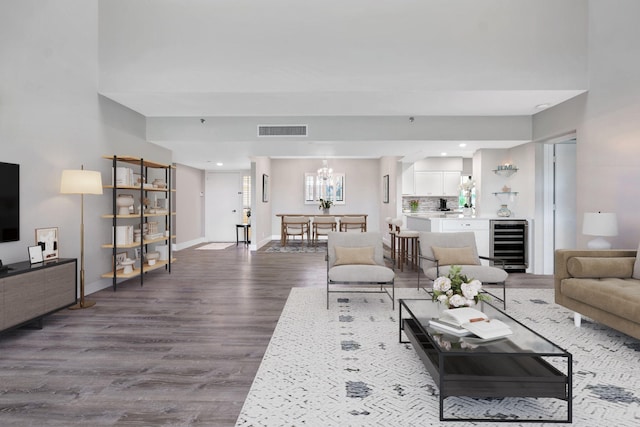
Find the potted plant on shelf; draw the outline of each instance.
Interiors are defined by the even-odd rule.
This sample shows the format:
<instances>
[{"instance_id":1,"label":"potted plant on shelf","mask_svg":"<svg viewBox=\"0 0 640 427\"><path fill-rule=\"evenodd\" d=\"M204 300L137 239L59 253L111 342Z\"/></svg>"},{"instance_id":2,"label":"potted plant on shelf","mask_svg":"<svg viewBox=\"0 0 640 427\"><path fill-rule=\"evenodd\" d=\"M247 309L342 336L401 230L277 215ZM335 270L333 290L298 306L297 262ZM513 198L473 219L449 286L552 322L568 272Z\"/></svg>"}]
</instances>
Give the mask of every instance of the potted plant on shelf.
<instances>
[{"instance_id":1,"label":"potted plant on shelf","mask_svg":"<svg viewBox=\"0 0 640 427\"><path fill-rule=\"evenodd\" d=\"M417 212L418 210L419 204L419 200L414 199L409 201L409 204L411 212Z\"/></svg>"},{"instance_id":2,"label":"potted plant on shelf","mask_svg":"<svg viewBox=\"0 0 640 427\"><path fill-rule=\"evenodd\" d=\"M321 211L322 209L324 214L329 214L330 207L331 207L333 203L331 200L321 198L319 199L320 203L319 208Z\"/></svg>"}]
</instances>

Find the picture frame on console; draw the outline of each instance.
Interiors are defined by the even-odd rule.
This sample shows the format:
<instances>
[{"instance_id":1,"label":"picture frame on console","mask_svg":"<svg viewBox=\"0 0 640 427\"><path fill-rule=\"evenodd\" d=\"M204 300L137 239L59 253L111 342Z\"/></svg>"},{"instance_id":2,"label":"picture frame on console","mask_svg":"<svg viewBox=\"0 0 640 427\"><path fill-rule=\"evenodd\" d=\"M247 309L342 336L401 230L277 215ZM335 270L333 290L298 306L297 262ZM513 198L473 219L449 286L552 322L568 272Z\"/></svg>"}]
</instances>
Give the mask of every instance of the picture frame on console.
<instances>
[{"instance_id":1,"label":"picture frame on console","mask_svg":"<svg viewBox=\"0 0 640 427\"><path fill-rule=\"evenodd\" d=\"M58 227L49 227L47 228L37 228L35 231L35 243L42 248L43 261L53 260L58 258L59 248L58 240L59 242Z\"/></svg>"},{"instance_id":2,"label":"picture frame on console","mask_svg":"<svg viewBox=\"0 0 640 427\"><path fill-rule=\"evenodd\" d=\"M36 246L32 246L28 247L28 251L30 260L30 263L33 264L40 263L44 261L42 249L43 248L39 245L34 245Z\"/></svg>"}]
</instances>

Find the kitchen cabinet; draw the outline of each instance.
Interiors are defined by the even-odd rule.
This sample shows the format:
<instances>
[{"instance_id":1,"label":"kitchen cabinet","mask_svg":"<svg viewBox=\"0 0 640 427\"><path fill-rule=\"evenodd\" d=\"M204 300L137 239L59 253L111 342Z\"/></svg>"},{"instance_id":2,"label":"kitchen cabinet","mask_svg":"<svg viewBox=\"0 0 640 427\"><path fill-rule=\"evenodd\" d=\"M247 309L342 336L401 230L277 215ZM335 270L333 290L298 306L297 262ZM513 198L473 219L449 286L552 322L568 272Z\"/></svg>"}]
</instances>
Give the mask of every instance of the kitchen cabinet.
<instances>
[{"instance_id":1,"label":"kitchen cabinet","mask_svg":"<svg viewBox=\"0 0 640 427\"><path fill-rule=\"evenodd\" d=\"M490 256L490 224L489 219L473 218L433 218L430 220L431 226L431 231L438 232L473 232L475 236L478 255L483 256ZM488 260L481 260L482 265L489 265Z\"/></svg>"},{"instance_id":2,"label":"kitchen cabinet","mask_svg":"<svg viewBox=\"0 0 640 427\"><path fill-rule=\"evenodd\" d=\"M460 180L461 174L458 172L445 171L443 174L443 196L459 196L460 192Z\"/></svg>"},{"instance_id":3,"label":"kitchen cabinet","mask_svg":"<svg viewBox=\"0 0 640 427\"><path fill-rule=\"evenodd\" d=\"M402 195L415 195L414 176L414 164L403 164L402 183Z\"/></svg>"},{"instance_id":4,"label":"kitchen cabinet","mask_svg":"<svg viewBox=\"0 0 640 427\"><path fill-rule=\"evenodd\" d=\"M460 171L420 171L415 173L415 195L420 196L430 196L434 197L449 196L456 196L459 194L460 176Z\"/></svg>"}]
</instances>

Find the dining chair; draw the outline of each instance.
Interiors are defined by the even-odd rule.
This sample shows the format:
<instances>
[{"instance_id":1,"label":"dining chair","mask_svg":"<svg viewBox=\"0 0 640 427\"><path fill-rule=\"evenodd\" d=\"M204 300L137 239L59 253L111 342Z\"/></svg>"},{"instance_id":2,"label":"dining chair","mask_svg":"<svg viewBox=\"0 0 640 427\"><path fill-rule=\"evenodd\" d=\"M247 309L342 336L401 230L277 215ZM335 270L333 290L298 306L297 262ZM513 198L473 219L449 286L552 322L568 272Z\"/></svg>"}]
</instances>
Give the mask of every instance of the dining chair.
<instances>
[{"instance_id":1,"label":"dining chair","mask_svg":"<svg viewBox=\"0 0 640 427\"><path fill-rule=\"evenodd\" d=\"M295 236L300 236L302 245L305 235L308 243L310 239L310 221L308 217L304 216L285 216L283 219L284 243L286 247L289 240L289 237L293 237L295 241Z\"/></svg>"},{"instance_id":2,"label":"dining chair","mask_svg":"<svg viewBox=\"0 0 640 427\"><path fill-rule=\"evenodd\" d=\"M335 216L314 216L312 224L312 239L315 245L317 245L320 236L327 236L329 232L333 231L337 231L337 222Z\"/></svg>"}]
</instances>

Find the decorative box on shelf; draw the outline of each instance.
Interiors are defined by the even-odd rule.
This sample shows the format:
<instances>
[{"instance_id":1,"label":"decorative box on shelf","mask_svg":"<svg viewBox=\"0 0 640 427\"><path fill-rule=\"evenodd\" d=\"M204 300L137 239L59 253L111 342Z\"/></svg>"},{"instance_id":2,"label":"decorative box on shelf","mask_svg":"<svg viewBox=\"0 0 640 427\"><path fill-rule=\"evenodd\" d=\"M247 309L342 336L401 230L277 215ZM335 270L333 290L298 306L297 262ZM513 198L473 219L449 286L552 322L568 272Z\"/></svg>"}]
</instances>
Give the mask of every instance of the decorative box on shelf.
<instances>
[{"instance_id":1,"label":"decorative box on shelf","mask_svg":"<svg viewBox=\"0 0 640 427\"><path fill-rule=\"evenodd\" d=\"M134 242L134 232L133 225L116 225L115 228L115 243L112 236L112 244L116 244L118 246L128 245Z\"/></svg>"}]
</instances>

